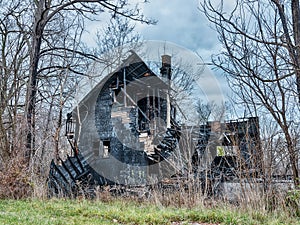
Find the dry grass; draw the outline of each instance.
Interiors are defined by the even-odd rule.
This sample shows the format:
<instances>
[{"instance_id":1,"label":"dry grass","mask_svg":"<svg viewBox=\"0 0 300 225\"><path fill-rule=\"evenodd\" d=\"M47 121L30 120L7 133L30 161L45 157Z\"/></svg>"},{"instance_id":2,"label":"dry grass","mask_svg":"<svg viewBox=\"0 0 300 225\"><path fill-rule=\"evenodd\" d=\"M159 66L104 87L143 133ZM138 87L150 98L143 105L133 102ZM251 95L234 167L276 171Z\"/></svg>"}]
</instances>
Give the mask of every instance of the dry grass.
<instances>
[{"instance_id":1,"label":"dry grass","mask_svg":"<svg viewBox=\"0 0 300 225\"><path fill-rule=\"evenodd\" d=\"M120 224L299 224L300 217L299 210L300 196L298 191L291 192L279 195L276 191L267 193L261 196L254 193L248 192L247 201L243 199L238 202L230 203L221 198L209 197L198 189L194 188L185 181L184 182L178 181L175 186L156 186L149 188L140 188L135 191L133 187L130 191L118 190L118 186L97 188L94 199L89 199L90 196L81 195L76 199L48 199L42 194L38 194L38 192L44 193L46 186L41 186L41 189L34 188L28 181L28 174L23 171L26 166L21 161L13 160L6 165L11 174L5 174L1 171L2 180L0 184L1 190L1 198L10 199L14 199L27 198L23 200L0 200L0 223L7 224ZM38 198L32 198L32 196L38 196Z\"/></svg>"},{"instance_id":2,"label":"dry grass","mask_svg":"<svg viewBox=\"0 0 300 225\"><path fill-rule=\"evenodd\" d=\"M1 166L0 173L0 198L5 198L18 199L27 198L31 196L33 192L33 186L30 180L30 178L28 168L25 161L22 156L16 155L15 157L11 157L9 161L7 161Z\"/></svg>"}]
</instances>

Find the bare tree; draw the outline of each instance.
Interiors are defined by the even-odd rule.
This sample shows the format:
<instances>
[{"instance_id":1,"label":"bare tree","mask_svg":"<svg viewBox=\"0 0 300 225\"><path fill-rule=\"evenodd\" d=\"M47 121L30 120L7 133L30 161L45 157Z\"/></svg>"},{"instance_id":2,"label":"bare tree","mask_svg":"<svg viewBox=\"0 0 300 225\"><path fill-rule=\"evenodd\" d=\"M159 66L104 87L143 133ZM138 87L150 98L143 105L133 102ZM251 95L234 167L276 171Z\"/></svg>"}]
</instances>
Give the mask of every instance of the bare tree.
<instances>
[{"instance_id":1,"label":"bare tree","mask_svg":"<svg viewBox=\"0 0 300 225\"><path fill-rule=\"evenodd\" d=\"M115 16L117 17L112 18L106 26L98 30L96 35L97 39L96 38L97 47L96 51L99 57L104 54L108 53L112 53L112 51L120 50L121 52L122 48L127 46L127 50L130 49L136 49L139 42L141 42L141 35L135 31L136 24L132 22L129 18L119 16ZM121 53L117 52L117 57L122 58L118 56Z\"/></svg>"},{"instance_id":2,"label":"bare tree","mask_svg":"<svg viewBox=\"0 0 300 225\"><path fill-rule=\"evenodd\" d=\"M67 100L76 92L74 87L80 76L84 74L90 61L97 57L88 54L86 49L80 42L84 27L82 19L75 15L71 21L67 16L57 17L53 22L48 25L48 30L57 30L54 33L50 32L45 33L44 38L46 42L41 51L41 56L40 61L42 65L38 72L39 81L38 86L39 91L37 95L37 109L36 120L40 122L36 123L35 132L40 141L35 144L35 135L33 141L35 149L39 149L40 153L35 151L32 157L37 158L41 159L34 162L43 162L41 166L47 164L45 159L53 159L53 151L46 151L46 149L50 149L54 150L56 160L59 160L59 154L61 130L63 123L63 115L67 107ZM41 118L47 118L45 121Z\"/></svg>"},{"instance_id":3,"label":"bare tree","mask_svg":"<svg viewBox=\"0 0 300 225\"><path fill-rule=\"evenodd\" d=\"M223 50L220 54L213 56L212 60L214 65L223 70L229 81L231 88L236 95L236 104L246 104L250 111L261 113L269 113L279 126L283 134L287 149L292 172L295 185L299 185L298 156L298 150L297 146L298 142L294 137L294 127L297 126L299 119L299 107L298 103L299 97L299 53L299 1L292 0L290 6L284 1L281 2L276 0L256 1L236 0L234 6L226 11L222 0L218 6L213 5L212 1L205 0L202 5L202 11L206 16L214 25L219 35L219 39L223 46Z\"/></svg>"},{"instance_id":4,"label":"bare tree","mask_svg":"<svg viewBox=\"0 0 300 225\"><path fill-rule=\"evenodd\" d=\"M0 43L1 47L0 64L0 160L6 161L15 151L19 147L20 141L16 134L17 130L21 128L21 122L20 114L24 105L23 90L25 85L24 81L27 75L26 69L28 65L27 61L29 56L27 42L28 34L25 27L22 26L22 22L24 18L22 15L26 13L26 8L20 9L19 7L20 3L12 2L7 3L0 1Z\"/></svg>"},{"instance_id":5,"label":"bare tree","mask_svg":"<svg viewBox=\"0 0 300 225\"><path fill-rule=\"evenodd\" d=\"M29 163L29 159L35 154L34 141L35 120L37 96L39 90L39 86L38 84L40 79L39 74L43 67L41 61L44 55L48 55L49 53L56 54L55 52L66 51L78 55L94 58L94 57L81 51L76 50L71 46L62 49L60 45L56 46L48 45L48 37L55 33L58 30L56 29L58 18L65 17L71 20L74 19L94 19L90 16L98 14L106 10L113 16L120 15L140 22L151 23L151 21L147 20L139 12L139 10L136 6L131 9L128 2L123 0L110 1L102 0L81 0L55 1L42 0L34 2L33 11L34 19L32 27L31 40L29 78L27 90L26 106L27 128L27 132L26 151L25 156ZM76 70L68 65L63 69Z\"/></svg>"},{"instance_id":6,"label":"bare tree","mask_svg":"<svg viewBox=\"0 0 300 225\"><path fill-rule=\"evenodd\" d=\"M219 105L214 102L205 102L201 99L200 99L198 100L197 101L195 107L199 122L199 124L204 124L211 120L212 121L219 121L219 122L223 121L225 116L226 110L226 101L225 103L221 105L219 103Z\"/></svg>"}]
</instances>

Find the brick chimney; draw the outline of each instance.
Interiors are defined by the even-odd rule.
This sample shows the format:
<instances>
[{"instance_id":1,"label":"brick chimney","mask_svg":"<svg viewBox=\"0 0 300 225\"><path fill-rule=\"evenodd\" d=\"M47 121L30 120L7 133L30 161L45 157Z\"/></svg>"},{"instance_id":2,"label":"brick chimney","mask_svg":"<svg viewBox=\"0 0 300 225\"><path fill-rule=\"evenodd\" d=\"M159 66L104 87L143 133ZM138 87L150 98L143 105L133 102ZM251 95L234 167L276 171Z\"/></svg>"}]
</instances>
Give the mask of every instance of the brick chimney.
<instances>
[{"instance_id":1,"label":"brick chimney","mask_svg":"<svg viewBox=\"0 0 300 225\"><path fill-rule=\"evenodd\" d=\"M171 56L169 55L163 55L161 56L162 60L162 67L160 69L161 74L163 78L170 80L171 80Z\"/></svg>"}]
</instances>

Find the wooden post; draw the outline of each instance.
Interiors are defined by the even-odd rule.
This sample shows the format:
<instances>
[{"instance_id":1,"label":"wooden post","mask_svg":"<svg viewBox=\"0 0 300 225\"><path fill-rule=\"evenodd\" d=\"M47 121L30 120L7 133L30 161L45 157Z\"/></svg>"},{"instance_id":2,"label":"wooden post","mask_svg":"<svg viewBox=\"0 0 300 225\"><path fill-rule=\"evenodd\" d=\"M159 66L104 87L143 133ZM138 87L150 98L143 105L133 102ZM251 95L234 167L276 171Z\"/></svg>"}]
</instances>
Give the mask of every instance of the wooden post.
<instances>
[{"instance_id":1,"label":"wooden post","mask_svg":"<svg viewBox=\"0 0 300 225\"><path fill-rule=\"evenodd\" d=\"M171 73L171 56L167 55L162 55L162 61L161 74L163 78L167 84L168 85L167 90L167 94L166 98L167 104L167 111L166 120L167 128L170 128L171 126L171 104L170 97Z\"/></svg>"},{"instance_id":2,"label":"wooden post","mask_svg":"<svg viewBox=\"0 0 300 225\"><path fill-rule=\"evenodd\" d=\"M158 88L157 92L158 104L158 113L157 117L159 118L159 124L158 125L160 129L161 125L161 106L160 95L160 91Z\"/></svg>"},{"instance_id":3,"label":"wooden post","mask_svg":"<svg viewBox=\"0 0 300 225\"><path fill-rule=\"evenodd\" d=\"M124 97L124 106L127 107L127 98L126 93L127 95L126 84L126 70L124 66L123 71L123 75L124 89L124 94L125 92Z\"/></svg>"},{"instance_id":4,"label":"wooden post","mask_svg":"<svg viewBox=\"0 0 300 225\"><path fill-rule=\"evenodd\" d=\"M168 90L166 98L168 99L166 99L167 101L167 116L166 121L167 119L166 124L167 122L167 128L170 128L171 126L171 121L170 123L171 119L171 114L170 110L171 112L170 99L170 92L169 87L168 85Z\"/></svg>"},{"instance_id":5,"label":"wooden post","mask_svg":"<svg viewBox=\"0 0 300 225\"><path fill-rule=\"evenodd\" d=\"M153 102L152 100L153 107L152 105L153 111L153 117L154 115L153 122L153 130L154 132L153 134L155 137L156 133L156 116L157 118L156 112L155 97L156 99L155 95L156 97L156 89L154 86L153 90L153 94L152 96Z\"/></svg>"}]
</instances>

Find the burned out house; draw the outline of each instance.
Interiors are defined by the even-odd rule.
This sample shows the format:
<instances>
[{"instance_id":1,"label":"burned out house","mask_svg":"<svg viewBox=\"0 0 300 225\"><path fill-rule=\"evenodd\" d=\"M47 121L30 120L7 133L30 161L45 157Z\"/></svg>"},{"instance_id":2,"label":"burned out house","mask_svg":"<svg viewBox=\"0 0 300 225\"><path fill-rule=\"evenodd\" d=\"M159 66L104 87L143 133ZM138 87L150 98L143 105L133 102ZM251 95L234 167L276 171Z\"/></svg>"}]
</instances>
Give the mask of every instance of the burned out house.
<instances>
[{"instance_id":1,"label":"burned out house","mask_svg":"<svg viewBox=\"0 0 300 225\"><path fill-rule=\"evenodd\" d=\"M222 123L212 122L198 126L194 126L192 130L185 126L181 126L177 120L177 107L170 95L171 65L171 57L163 54L160 71L160 75L156 75L136 53L132 52L130 56L115 70L103 78L93 89L88 92L73 111L68 115L66 135L73 149L73 156L68 156L66 160L61 160L61 165L51 164L49 188L57 192L61 189L69 191L79 182L88 182L98 185L112 184L133 185L147 185L177 174L184 174L186 162L191 160L194 172L224 168L218 171L227 172L241 166L249 171L253 170L258 174L261 167L261 156L259 140L258 118L251 118L240 121L230 121ZM185 144L188 137L184 134L191 131L190 145ZM181 159L184 154L185 159Z\"/></svg>"},{"instance_id":2,"label":"burned out house","mask_svg":"<svg viewBox=\"0 0 300 225\"><path fill-rule=\"evenodd\" d=\"M246 176L257 177L261 174L263 166L263 156L260 139L259 124L258 117L248 117L250 118L245 118L221 122L217 121L208 122L196 128L197 132L194 146L194 150L192 158L194 169L198 171L210 169L214 173L223 173L224 176L237 176L241 177Z\"/></svg>"},{"instance_id":3,"label":"burned out house","mask_svg":"<svg viewBox=\"0 0 300 225\"><path fill-rule=\"evenodd\" d=\"M78 109L79 114L75 112L73 116L77 122L81 120L81 125L77 124L77 128L75 137L78 141L78 146L81 152L88 162L91 167L103 178L103 183L108 182L114 182L122 184L146 184L147 174L152 173L150 165L160 161L165 151L170 150L168 146L163 146L164 138L172 139L175 145L179 138L176 126L174 123L176 114L168 95L168 86L161 79L167 80L170 72L170 56L163 56L163 60L161 78L154 74L140 58L137 54L132 53L130 57L114 72L110 74L99 83L81 102ZM161 132L160 140L154 140L154 137L158 137Z\"/></svg>"}]
</instances>

